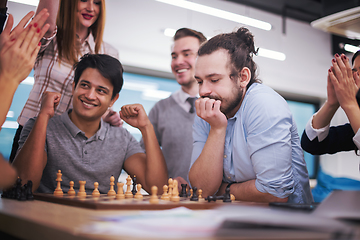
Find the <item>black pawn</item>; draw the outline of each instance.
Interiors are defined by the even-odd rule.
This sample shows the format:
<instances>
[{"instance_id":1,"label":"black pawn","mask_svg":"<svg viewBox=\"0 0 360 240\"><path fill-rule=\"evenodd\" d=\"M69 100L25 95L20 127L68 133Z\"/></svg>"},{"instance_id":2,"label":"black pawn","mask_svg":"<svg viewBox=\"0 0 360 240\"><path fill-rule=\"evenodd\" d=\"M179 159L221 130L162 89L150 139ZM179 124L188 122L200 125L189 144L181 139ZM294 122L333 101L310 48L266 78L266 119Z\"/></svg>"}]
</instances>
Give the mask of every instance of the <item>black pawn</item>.
<instances>
[{"instance_id":1,"label":"black pawn","mask_svg":"<svg viewBox=\"0 0 360 240\"><path fill-rule=\"evenodd\" d=\"M27 185L26 190L26 199L29 200L34 200L34 197L32 191L32 185L33 185L31 180L29 180L26 185Z\"/></svg>"},{"instance_id":2,"label":"black pawn","mask_svg":"<svg viewBox=\"0 0 360 240\"><path fill-rule=\"evenodd\" d=\"M193 194L191 198L190 197L190 201L199 201L199 200L197 193L197 188L195 187L191 188L193 189Z\"/></svg>"},{"instance_id":3,"label":"black pawn","mask_svg":"<svg viewBox=\"0 0 360 240\"><path fill-rule=\"evenodd\" d=\"M132 191L131 191L134 196L137 192L136 188L137 180L135 174L132 180L133 180L133 186Z\"/></svg>"},{"instance_id":4,"label":"black pawn","mask_svg":"<svg viewBox=\"0 0 360 240\"><path fill-rule=\"evenodd\" d=\"M231 202L230 189L228 186L225 190L225 192L223 196L224 196L223 201L224 202Z\"/></svg>"},{"instance_id":5,"label":"black pawn","mask_svg":"<svg viewBox=\"0 0 360 240\"><path fill-rule=\"evenodd\" d=\"M21 187L20 195L17 197L17 200L22 201L26 201L26 185L25 187L26 183L25 185Z\"/></svg>"},{"instance_id":6,"label":"black pawn","mask_svg":"<svg viewBox=\"0 0 360 240\"><path fill-rule=\"evenodd\" d=\"M182 189L179 195L180 197L184 197L187 198L187 184L181 184Z\"/></svg>"},{"instance_id":7,"label":"black pawn","mask_svg":"<svg viewBox=\"0 0 360 240\"><path fill-rule=\"evenodd\" d=\"M12 199L19 199L21 196L20 197L21 193L22 183L21 183L22 181L19 177L16 181L15 189L12 194Z\"/></svg>"}]
</instances>

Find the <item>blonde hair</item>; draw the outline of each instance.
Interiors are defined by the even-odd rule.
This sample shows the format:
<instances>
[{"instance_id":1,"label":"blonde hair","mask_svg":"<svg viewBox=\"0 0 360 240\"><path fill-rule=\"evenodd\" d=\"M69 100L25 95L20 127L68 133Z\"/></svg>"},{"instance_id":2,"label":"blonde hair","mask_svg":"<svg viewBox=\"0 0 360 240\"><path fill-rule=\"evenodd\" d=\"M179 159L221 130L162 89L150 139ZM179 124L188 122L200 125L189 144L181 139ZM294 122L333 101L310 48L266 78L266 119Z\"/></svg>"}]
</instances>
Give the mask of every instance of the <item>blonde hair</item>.
<instances>
[{"instance_id":1,"label":"blonde hair","mask_svg":"<svg viewBox=\"0 0 360 240\"><path fill-rule=\"evenodd\" d=\"M77 44L76 27L79 23L77 15L77 8L79 0L60 0L56 23L58 29L56 38L57 42L59 61L65 60L71 62L69 63L74 64L78 62L78 58L80 54L79 49L80 46ZM94 37L95 45L95 53L99 53L103 40L103 36L105 24L105 0L101 0L100 10L98 18L94 24L90 28L91 31Z\"/></svg>"}]
</instances>

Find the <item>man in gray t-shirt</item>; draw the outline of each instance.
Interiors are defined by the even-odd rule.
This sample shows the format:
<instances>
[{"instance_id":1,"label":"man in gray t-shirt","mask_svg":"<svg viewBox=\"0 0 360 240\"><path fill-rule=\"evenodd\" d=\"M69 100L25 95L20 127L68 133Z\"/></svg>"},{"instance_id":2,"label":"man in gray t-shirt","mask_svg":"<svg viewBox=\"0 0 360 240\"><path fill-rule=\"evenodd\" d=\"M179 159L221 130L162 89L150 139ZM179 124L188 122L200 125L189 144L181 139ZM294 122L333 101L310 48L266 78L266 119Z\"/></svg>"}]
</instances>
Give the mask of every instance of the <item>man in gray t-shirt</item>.
<instances>
[{"instance_id":1,"label":"man in gray t-shirt","mask_svg":"<svg viewBox=\"0 0 360 240\"><path fill-rule=\"evenodd\" d=\"M66 193L69 188L69 182L74 180L76 189L79 180L86 181L86 188L88 192L94 190L94 182L98 182L100 193L106 193L109 189L109 182L112 175L117 179L122 169L132 176L136 175L138 181L146 191L150 192L151 186L156 185L161 193L163 185L167 183L168 176L164 158L157 141L153 127L141 104L126 105L122 107L120 113L122 119L132 126L138 128L142 133L145 145L146 155L139 144L128 131L122 128L113 127L103 121L101 117L106 111L118 98L123 82L122 74L123 70L120 62L111 56L100 54L88 54L83 57L76 67L73 88L73 109L59 116L53 116L61 97L59 93L49 92L45 93L42 100L41 109L37 118L30 119L25 125L19 141L19 149L13 164L17 170L21 179L26 182L32 179L34 191L52 193L56 187L56 174L58 170L62 170L62 188Z\"/></svg>"}]
</instances>

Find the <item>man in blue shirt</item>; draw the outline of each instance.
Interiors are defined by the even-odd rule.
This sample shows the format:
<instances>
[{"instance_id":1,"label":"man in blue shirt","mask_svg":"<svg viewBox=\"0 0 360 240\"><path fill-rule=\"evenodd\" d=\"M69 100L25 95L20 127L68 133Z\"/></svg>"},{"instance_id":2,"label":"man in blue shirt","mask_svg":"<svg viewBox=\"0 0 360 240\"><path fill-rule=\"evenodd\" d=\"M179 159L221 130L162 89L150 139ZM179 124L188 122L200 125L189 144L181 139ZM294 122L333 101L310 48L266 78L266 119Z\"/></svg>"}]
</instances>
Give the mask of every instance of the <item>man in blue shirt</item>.
<instances>
[{"instance_id":1,"label":"man in blue shirt","mask_svg":"<svg viewBox=\"0 0 360 240\"><path fill-rule=\"evenodd\" d=\"M193 131L194 143L189 178L192 186L202 189L204 196L224 193L226 187L230 187L230 192L235 195L236 199L241 201L274 202L311 203L313 199L310 190L308 174L295 123L286 101L278 94L270 88L260 84L256 76L256 65L251 57L256 53L252 34L245 28L240 28L237 32L217 35L201 46L195 68L195 77L199 85L199 93L201 97L195 103L197 115L194 122Z\"/></svg>"}]
</instances>

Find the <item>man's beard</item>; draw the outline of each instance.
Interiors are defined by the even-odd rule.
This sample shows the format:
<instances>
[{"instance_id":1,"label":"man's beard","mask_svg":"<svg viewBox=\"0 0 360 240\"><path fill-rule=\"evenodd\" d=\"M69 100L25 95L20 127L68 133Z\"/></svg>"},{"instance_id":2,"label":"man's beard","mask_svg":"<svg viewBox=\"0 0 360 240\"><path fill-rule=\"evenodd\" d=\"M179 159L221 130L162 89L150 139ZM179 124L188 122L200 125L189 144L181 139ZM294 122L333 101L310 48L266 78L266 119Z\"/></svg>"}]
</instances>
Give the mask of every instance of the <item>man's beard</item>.
<instances>
[{"instance_id":1,"label":"man's beard","mask_svg":"<svg viewBox=\"0 0 360 240\"><path fill-rule=\"evenodd\" d=\"M226 116L227 116L241 103L243 96L244 91L243 89L239 87L235 87L232 92L233 94L231 99L227 98L223 98L219 96L211 96L213 95L207 96L208 98L217 100L221 101L220 111ZM226 104L228 104L228 106L223 106Z\"/></svg>"}]
</instances>

